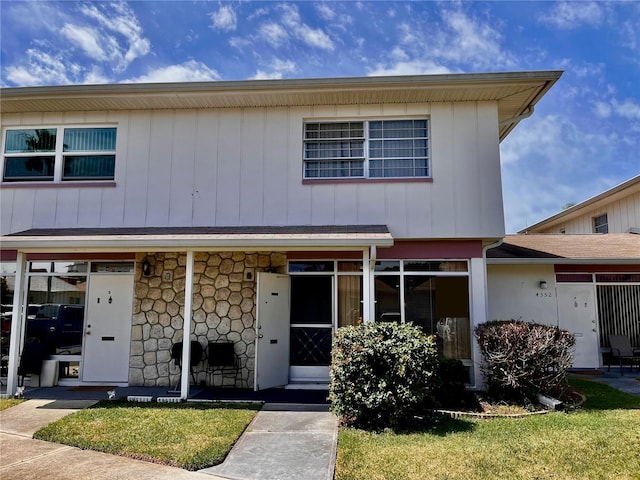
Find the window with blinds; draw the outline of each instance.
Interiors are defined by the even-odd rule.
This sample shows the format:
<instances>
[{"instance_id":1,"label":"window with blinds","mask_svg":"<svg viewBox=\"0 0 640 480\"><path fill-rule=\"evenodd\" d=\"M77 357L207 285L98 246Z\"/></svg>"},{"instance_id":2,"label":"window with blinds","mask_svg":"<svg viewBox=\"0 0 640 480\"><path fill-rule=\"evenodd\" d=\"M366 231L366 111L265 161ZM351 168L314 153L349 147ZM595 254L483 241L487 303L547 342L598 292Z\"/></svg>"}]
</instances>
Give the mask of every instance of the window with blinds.
<instances>
[{"instance_id":1,"label":"window with blinds","mask_svg":"<svg viewBox=\"0 0 640 480\"><path fill-rule=\"evenodd\" d=\"M4 137L3 182L41 181L114 180L117 127L57 127L53 128L7 129Z\"/></svg>"},{"instance_id":2,"label":"window with blinds","mask_svg":"<svg viewBox=\"0 0 640 480\"><path fill-rule=\"evenodd\" d=\"M306 122L304 128L304 179L375 178L402 178L429 177L429 129L428 118L416 119L351 121L341 122Z\"/></svg>"}]
</instances>

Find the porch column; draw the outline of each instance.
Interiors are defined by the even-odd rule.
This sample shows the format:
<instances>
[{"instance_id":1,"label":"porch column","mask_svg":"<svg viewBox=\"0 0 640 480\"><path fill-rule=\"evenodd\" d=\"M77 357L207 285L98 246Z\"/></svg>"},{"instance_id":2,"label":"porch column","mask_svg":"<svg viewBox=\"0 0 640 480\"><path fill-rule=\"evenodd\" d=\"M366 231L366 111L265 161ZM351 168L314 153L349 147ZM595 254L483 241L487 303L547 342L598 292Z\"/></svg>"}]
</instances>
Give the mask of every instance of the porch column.
<instances>
[{"instance_id":1,"label":"porch column","mask_svg":"<svg viewBox=\"0 0 640 480\"><path fill-rule=\"evenodd\" d=\"M484 388L484 379L480 368L482 364L483 358L474 335L473 331L476 325L486 322L488 317L487 284L486 262L484 258L470 258L470 274L471 304L470 308L471 320L470 324L472 339L472 352L475 386L475 388Z\"/></svg>"},{"instance_id":2,"label":"porch column","mask_svg":"<svg viewBox=\"0 0 640 480\"><path fill-rule=\"evenodd\" d=\"M362 309L363 322L368 322L372 320L372 313L375 309L372 310L374 302L372 283L372 277L371 258L369 254L369 248L363 250L363 261L362 259L363 270Z\"/></svg>"},{"instance_id":3,"label":"porch column","mask_svg":"<svg viewBox=\"0 0 640 480\"><path fill-rule=\"evenodd\" d=\"M9 358L7 376L7 394L11 395L15 394L16 388L18 385L18 378L17 373L19 361L20 343L22 328L22 321L23 317L22 312L24 309L26 317L26 305L22 308L24 293L24 281L26 265L26 256L24 252L18 251L17 254L12 317L10 339Z\"/></svg>"},{"instance_id":4,"label":"porch column","mask_svg":"<svg viewBox=\"0 0 640 480\"><path fill-rule=\"evenodd\" d=\"M192 316L193 275L194 269L194 255L193 251L186 251L186 258L185 298L184 304L183 325L183 347L181 365L182 365L181 374L181 390L180 399L187 400L189 394L190 372L191 344Z\"/></svg>"}]
</instances>

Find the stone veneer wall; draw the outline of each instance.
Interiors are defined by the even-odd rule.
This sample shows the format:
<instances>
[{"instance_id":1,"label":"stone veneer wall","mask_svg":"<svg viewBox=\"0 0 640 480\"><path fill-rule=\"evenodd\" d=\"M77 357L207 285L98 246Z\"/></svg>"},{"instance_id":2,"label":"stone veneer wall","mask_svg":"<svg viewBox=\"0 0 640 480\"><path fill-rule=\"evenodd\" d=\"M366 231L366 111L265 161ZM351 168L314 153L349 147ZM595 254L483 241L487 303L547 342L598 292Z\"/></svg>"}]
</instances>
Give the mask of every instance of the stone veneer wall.
<instances>
[{"instance_id":1,"label":"stone veneer wall","mask_svg":"<svg viewBox=\"0 0 640 480\"><path fill-rule=\"evenodd\" d=\"M195 252L194 257L194 278L192 308L193 327L190 340L197 340L205 351L209 341L231 341L240 363L240 369L235 381L235 386L241 388L253 388L255 357L256 280L258 271L286 272L286 253ZM171 348L174 343L182 341L186 268L186 254L177 252L138 254L136 273L129 372L129 386L175 386L179 380L180 370L171 358ZM211 384L207 369L207 363L204 359L194 368L197 384ZM215 385L234 385L233 375L222 376L218 372L212 380ZM141 263L145 258L150 262L152 274L146 278L141 272ZM251 280L245 280L246 271L251 272Z\"/></svg>"}]
</instances>

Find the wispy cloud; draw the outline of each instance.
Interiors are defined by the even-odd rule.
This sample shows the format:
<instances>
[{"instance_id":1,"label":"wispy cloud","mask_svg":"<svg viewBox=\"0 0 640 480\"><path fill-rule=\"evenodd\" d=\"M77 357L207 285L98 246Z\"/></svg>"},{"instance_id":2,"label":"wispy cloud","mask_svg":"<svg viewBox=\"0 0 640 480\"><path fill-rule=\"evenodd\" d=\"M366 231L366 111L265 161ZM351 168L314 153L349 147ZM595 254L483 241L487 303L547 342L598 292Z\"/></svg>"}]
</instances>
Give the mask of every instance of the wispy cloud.
<instances>
[{"instance_id":1,"label":"wispy cloud","mask_svg":"<svg viewBox=\"0 0 640 480\"><path fill-rule=\"evenodd\" d=\"M193 60L177 65L172 65L159 68L151 71L144 75L122 81L124 83L156 83L179 82L202 81L210 81L219 80L220 76L217 72L201 62Z\"/></svg>"},{"instance_id":2,"label":"wispy cloud","mask_svg":"<svg viewBox=\"0 0 640 480\"><path fill-rule=\"evenodd\" d=\"M74 77L70 76L70 72L75 72L81 68L78 64L69 64L62 54L53 55L45 52L40 49L28 49L23 63L19 65L10 65L5 68L7 79L12 83L23 86L46 85L61 85L74 83Z\"/></svg>"},{"instance_id":3,"label":"wispy cloud","mask_svg":"<svg viewBox=\"0 0 640 480\"><path fill-rule=\"evenodd\" d=\"M268 70L258 69L256 73L251 79L281 79L285 74L294 73L296 70L296 65L294 61L288 60L275 59L269 66L268 64Z\"/></svg>"},{"instance_id":4,"label":"wispy cloud","mask_svg":"<svg viewBox=\"0 0 640 480\"><path fill-rule=\"evenodd\" d=\"M226 32L231 31L235 31L237 27L237 17L235 12L233 8L229 5L221 5L218 11L211 13L212 27L217 30L221 30Z\"/></svg>"},{"instance_id":5,"label":"wispy cloud","mask_svg":"<svg viewBox=\"0 0 640 480\"><path fill-rule=\"evenodd\" d=\"M605 19L605 8L601 3L590 1L592 2L579 1L581 2L559 2L548 12L540 15L539 20L544 24L561 29L575 29L585 25L594 26L599 26Z\"/></svg>"},{"instance_id":6,"label":"wispy cloud","mask_svg":"<svg viewBox=\"0 0 640 480\"><path fill-rule=\"evenodd\" d=\"M313 28L303 22L298 9L295 5L284 4L279 7L282 12L282 23L293 36L308 46L325 50L334 51L334 44L330 37L321 29L317 28Z\"/></svg>"},{"instance_id":7,"label":"wispy cloud","mask_svg":"<svg viewBox=\"0 0 640 480\"><path fill-rule=\"evenodd\" d=\"M289 37L289 35L285 29L280 25L276 23L271 22L261 25L259 32L260 36L271 45L276 48L280 46L286 42Z\"/></svg>"}]
</instances>

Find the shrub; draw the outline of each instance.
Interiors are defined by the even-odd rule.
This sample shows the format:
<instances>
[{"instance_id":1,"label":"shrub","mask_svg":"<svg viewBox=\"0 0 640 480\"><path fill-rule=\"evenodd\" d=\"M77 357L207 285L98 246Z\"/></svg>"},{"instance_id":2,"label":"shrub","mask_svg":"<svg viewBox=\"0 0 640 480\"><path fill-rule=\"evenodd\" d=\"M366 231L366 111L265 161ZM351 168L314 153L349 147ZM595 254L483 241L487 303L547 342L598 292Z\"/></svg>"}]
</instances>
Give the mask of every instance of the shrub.
<instances>
[{"instance_id":1,"label":"shrub","mask_svg":"<svg viewBox=\"0 0 640 480\"><path fill-rule=\"evenodd\" d=\"M332 411L339 416L344 424L368 428L380 428L400 425L411 418L415 412L433 404L432 394L436 383L437 353L433 337L426 336L418 327L412 325L381 322L339 329L334 339L330 374L331 378L329 394Z\"/></svg>"},{"instance_id":2,"label":"shrub","mask_svg":"<svg viewBox=\"0 0 640 480\"><path fill-rule=\"evenodd\" d=\"M572 355L575 339L571 333L553 326L512 320L508 321L494 321L478 325L475 329L475 335L484 358L482 370L486 378L489 393L500 398L525 399L534 400L538 393L556 394L562 391L566 385L566 374L573 361Z\"/></svg>"},{"instance_id":3,"label":"shrub","mask_svg":"<svg viewBox=\"0 0 640 480\"><path fill-rule=\"evenodd\" d=\"M440 358L437 371L438 384L434 392L434 396L438 405L443 408L463 408L474 407L476 403L474 395L466 389L466 385L469 381L469 373L467 369L461 361L457 359Z\"/></svg>"}]
</instances>

